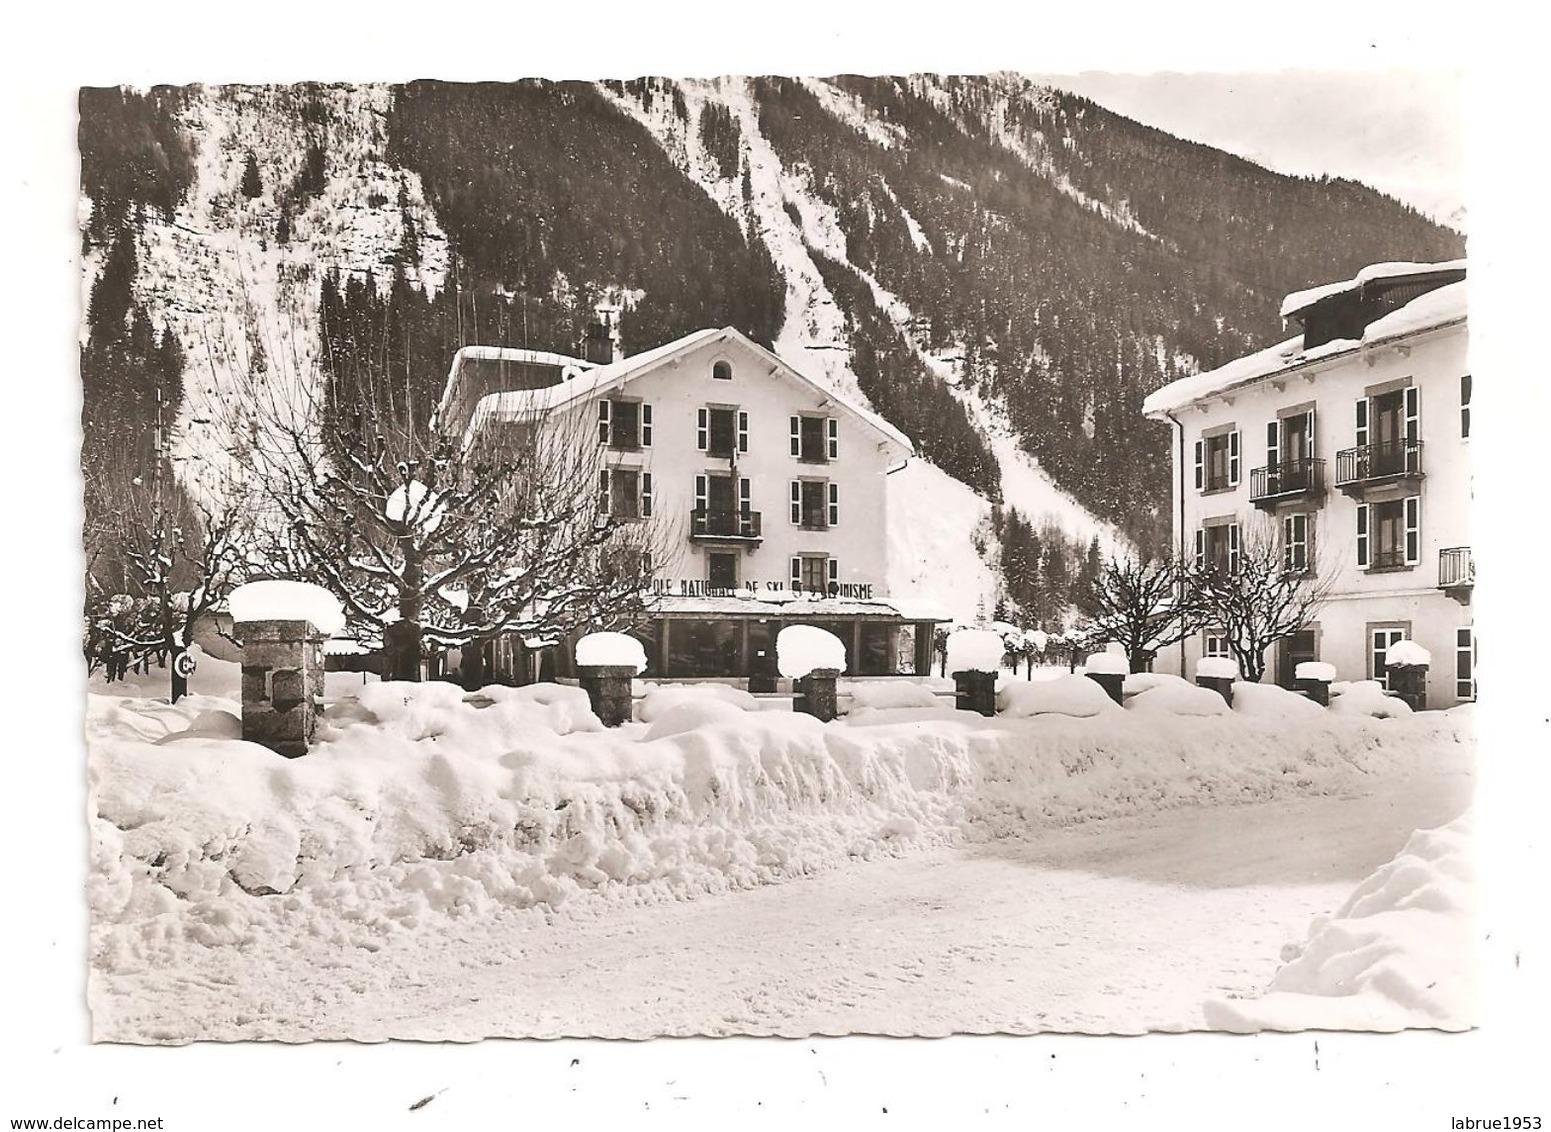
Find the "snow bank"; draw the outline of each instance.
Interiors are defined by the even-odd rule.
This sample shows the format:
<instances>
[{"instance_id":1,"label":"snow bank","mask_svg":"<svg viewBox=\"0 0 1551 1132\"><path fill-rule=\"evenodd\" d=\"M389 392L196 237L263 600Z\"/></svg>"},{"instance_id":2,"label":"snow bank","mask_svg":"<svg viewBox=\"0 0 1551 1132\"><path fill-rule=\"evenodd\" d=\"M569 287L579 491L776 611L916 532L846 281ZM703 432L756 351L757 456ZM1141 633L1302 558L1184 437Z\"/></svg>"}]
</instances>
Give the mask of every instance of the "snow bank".
<instances>
[{"instance_id":1,"label":"snow bank","mask_svg":"<svg viewBox=\"0 0 1551 1132\"><path fill-rule=\"evenodd\" d=\"M1086 672L1113 675L1130 675L1130 660L1123 654L1107 652L1091 654L1085 661L1083 666Z\"/></svg>"},{"instance_id":2,"label":"snow bank","mask_svg":"<svg viewBox=\"0 0 1551 1132\"><path fill-rule=\"evenodd\" d=\"M1333 916L1316 919L1304 943L1283 949L1286 962L1260 999L1207 1003L1205 1012L1213 1028L1238 1031L1328 1029L1391 1031L1414 1027L1462 1030L1472 1027L1476 1013L1472 817L1468 813L1447 826L1414 833L1398 855L1363 881Z\"/></svg>"},{"instance_id":3,"label":"snow bank","mask_svg":"<svg viewBox=\"0 0 1551 1132\"><path fill-rule=\"evenodd\" d=\"M1009 682L998 692L997 705L1000 714L1015 718L1050 714L1086 718L1100 715L1120 709L1099 684L1083 675L1063 674L1051 679L1029 682Z\"/></svg>"},{"instance_id":4,"label":"snow bank","mask_svg":"<svg viewBox=\"0 0 1551 1132\"><path fill-rule=\"evenodd\" d=\"M1429 651L1413 640L1403 639L1392 644L1386 649L1385 660L1386 666L1428 666L1432 663Z\"/></svg>"},{"instance_id":5,"label":"snow bank","mask_svg":"<svg viewBox=\"0 0 1551 1132\"><path fill-rule=\"evenodd\" d=\"M1230 710L1224 698L1215 691L1181 681L1160 684L1126 699L1125 706L1126 710L1144 714L1201 717L1229 714Z\"/></svg>"},{"instance_id":6,"label":"snow bank","mask_svg":"<svg viewBox=\"0 0 1551 1132\"><path fill-rule=\"evenodd\" d=\"M1323 719L1327 713L1325 708L1302 694L1284 689L1277 685L1237 681L1232 685L1234 713L1261 718L1290 720Z\"/></svg>"},{"instance_id":7,"label":"snow bank","mask_svg":"<svg viewBox=\"0 0 1551 1132\"><path fill-rule=\"evenodd\" d=\"M963 629L951 633L947 640L947 671L951 673L965 671L973 671L995 673L1000 671L1006 650L1006 645L1001 635L989 629Z\"/></svg>"},{"instance_id":8,"label":"snow bank","mask_svg":"<svg viewBox=\"0 0 1551 1132\"><path fill-rule=\"evenodd\" d=\"M728 685L713 684L657 685L643 685L645 693L638 706L636 716L642 722L651 723L669 709L681 703L714 699L746 711L759 710L759 701L748 692Z\"/></svg>"},{"instance_id":9,"label":"snow bank","mask_svg":"<svg viewBox=\"0 0 1551 1132\"><path fill-rule=\"evenodd\" d=\"M234 589L229 596L228 604L234 623L268 620L308 620L323 634L334 634L344 627L345 619L340 602L327 590L311 583L281 580L268 580L247 583Z\"/></svg>"},{"instance_id":10,"label":"snow bank","mask_svg":"<svg viewBox=\"0 0 1551 1132\"><path fill-rule=\"evenodd\" d=\"M786 678L799 679L818 669L844 670L846 666L846 651L843 642L833 634L814 626L792 625L781 629L777 636L777 661L780 675Z\"/></svg>"},{"instance_id":11,"label":"snow bank","mask_svg":"<svg viewBox=\"0 0 1551 1132\"><path fill-rule=\"evenodd\" d=\"M836 690L841 694L850 694L852 709L872 709L935 708L943 706L943 702L929 688L911 681L891 681L861 682L840 685Z\"/></svg>"},{"instance_id":12,"label":"snow bank","mask_svg":"<svg viewBox=\"0 0 1551 1132\"><path fill-rule=\"evenodd\" d=\"M421 481L411 481L394 490L389 496L385 505L385 516L390 520L418 528L429 534L437 529L445 516L445 503Z\"/></svg>"},{"instance_id":13,"label":"snow bank","mask_svg":"<svg viewBox=\"0 0 1551 1132\"><path fill-rule=\"evenodd\" d=\"M1196 662L1195 673L1198 678L1239 680L1240 675L1239 668L1237 662L1227 657L1202 657Z\"/></svg>"},{"instance_id":14,"label":"snow bank","mask_svg":"<svg viewBox=\"0 0 1551 1132\"><path fill-rule=\"evenodd\" d=\"M1041 826L1190 805L1251 801L1350 788L1373 772L1427 764L1459 765L1468 755L1470 717L1431 712L1393 721L1327 716L1300 726L1237 716L1185 719L1119 710L1091 679L1067 675L1040 683L1011 682L1001 695L1006 716L992 720L942 707L875 710L865 725L776 711L746 711L712 693L685 697L648 723L603 730L579 689L550 685L463 692L451 683L372 683L326 711L314 750L296 761L230 737L233 701L195 695L178 704L92 695L87 717L93 850L93 961L99 971L176 963L179 948L244 944L262 934L368 948L431 917L492 916L507 910L555 907L585 891L605 900L661 900L763 884L921 845L1016 835ZM1189 686L1162 682L1147 693Z\"/></svg>"},{"instance_id":15,"label":"snow bank","mask_svg":"<svg viewBox=\"0 0 1551 1132\"><path fill-rule=\"evenodd\" d=\"M1358 715L1384 719L1412 714L1412 709L1404 700L1388 694L1378 681L1338 682L1330 684L1331 701L1328 710L1343 715Z\"/></svg>"},{"instance_id":16,"label":"snow bank","mask_svg":"<svg viewBox=\"0 0 1551 1132\"><path fill-rule=\"evenodd\" d=\"M638 639L627 634L612 632L599 632L585 635L577 641L575 649L575 662L577 666L606 666L633 667L637 674L645 670L647 663L644 647Z\"/></svg>"},{"instance_id":17,"label":"snow bank","mask_svg":"<svg viewBox=\"0 0 1551 1132\"><path fill-rule=\"evenodd\" d=\"M1317 661L1305 661L1297 664L1295 671L1295 678L1301 680L1320 680L1328 683L1336 681L1337 676L1337 669L1333 664Z\"/></svg>"}]
</instances>

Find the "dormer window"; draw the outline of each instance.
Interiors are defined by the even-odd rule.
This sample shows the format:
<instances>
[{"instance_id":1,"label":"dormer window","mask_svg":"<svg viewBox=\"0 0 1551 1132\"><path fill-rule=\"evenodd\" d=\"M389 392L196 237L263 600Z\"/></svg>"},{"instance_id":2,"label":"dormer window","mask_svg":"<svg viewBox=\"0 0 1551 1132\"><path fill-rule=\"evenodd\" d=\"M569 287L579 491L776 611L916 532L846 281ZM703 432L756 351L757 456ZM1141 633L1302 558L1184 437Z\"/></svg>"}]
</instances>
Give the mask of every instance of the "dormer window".
<instances>
[{"instance_id":1,"label":"dormer window","mask_svg":"<svg viewBox=\"0 0 1551 1132\"><path fill-rule=\"evenodd\" d=\"M733 375L730 362L723 360L717 360L712 367L712 375L713 379L730 381Z\"/></svg>"}]
</instances>

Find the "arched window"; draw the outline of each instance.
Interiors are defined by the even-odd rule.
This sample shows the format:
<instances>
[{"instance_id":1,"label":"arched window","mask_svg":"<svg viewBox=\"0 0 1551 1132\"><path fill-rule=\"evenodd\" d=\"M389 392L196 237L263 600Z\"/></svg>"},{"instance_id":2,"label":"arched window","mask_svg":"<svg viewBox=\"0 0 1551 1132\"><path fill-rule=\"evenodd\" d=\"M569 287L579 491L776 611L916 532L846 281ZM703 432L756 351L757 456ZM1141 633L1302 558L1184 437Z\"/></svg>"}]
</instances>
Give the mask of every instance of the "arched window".
<instances>
[{"instance_id":1,"label":"arched window","mask_svg":"<svg viewBox=\"0 0 1551 1132\"><path fill-rule=\"evenodd\" d=\"M712 374L713 379L722 380L732 380L732 368L729 362L724 360L720 360L713 363Z\"/></svg>"}]
</instances>

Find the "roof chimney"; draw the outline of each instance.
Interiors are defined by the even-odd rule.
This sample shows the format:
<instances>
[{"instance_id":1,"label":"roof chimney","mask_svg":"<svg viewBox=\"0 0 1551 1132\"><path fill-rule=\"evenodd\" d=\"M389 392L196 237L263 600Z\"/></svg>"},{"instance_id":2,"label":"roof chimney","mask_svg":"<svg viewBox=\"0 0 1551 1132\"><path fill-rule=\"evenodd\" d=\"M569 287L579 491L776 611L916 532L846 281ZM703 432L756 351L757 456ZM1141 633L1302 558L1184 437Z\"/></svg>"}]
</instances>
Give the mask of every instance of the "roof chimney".
<instances>
[{"instance_id":1,"label":"roof chimney","mask_svg":"<svg viewBox=\"0 0 1551 1132\"><path fill-rule=\"evenodd\" d=\"M582 359L598 365L607 365L623 357L621 342L621 307L604 300L594 308L593 318L588 323L582 345Z\"/></svg>"}]
</instances>

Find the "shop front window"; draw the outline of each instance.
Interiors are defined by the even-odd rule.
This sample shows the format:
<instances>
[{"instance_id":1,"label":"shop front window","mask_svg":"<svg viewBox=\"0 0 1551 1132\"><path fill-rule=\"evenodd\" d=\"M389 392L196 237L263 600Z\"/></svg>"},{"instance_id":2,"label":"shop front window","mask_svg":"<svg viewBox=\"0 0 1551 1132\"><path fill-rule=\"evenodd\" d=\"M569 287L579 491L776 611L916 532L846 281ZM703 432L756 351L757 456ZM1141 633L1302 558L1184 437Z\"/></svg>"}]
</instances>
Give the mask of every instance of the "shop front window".
<instances>
[{"instance_id":1,"label":"shop front window","mask_svg":"<svg viewBox=\"0 0 1551 1132\"><path fill-rule=\"evenodd\" d=\"M742 625L736 620L673 620L670 625L668 639L667 675L674 677L731 677L745 674Z\"/></svg>"}]
</instances>

